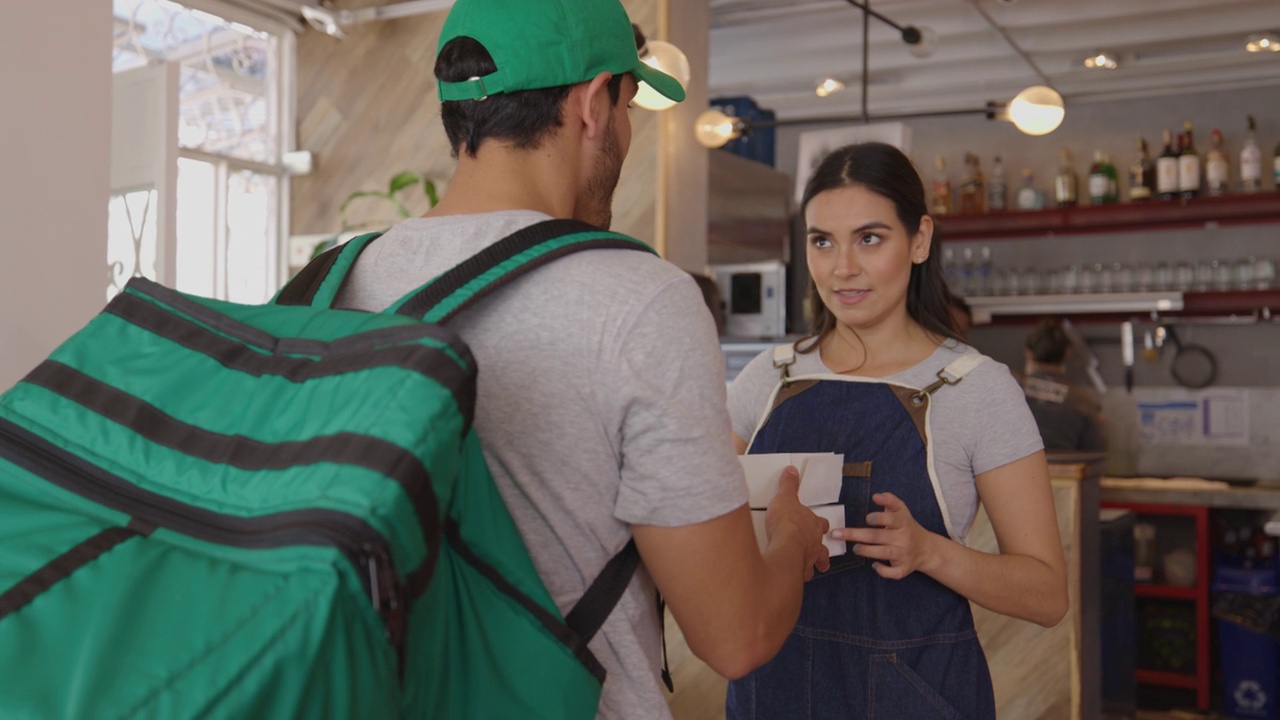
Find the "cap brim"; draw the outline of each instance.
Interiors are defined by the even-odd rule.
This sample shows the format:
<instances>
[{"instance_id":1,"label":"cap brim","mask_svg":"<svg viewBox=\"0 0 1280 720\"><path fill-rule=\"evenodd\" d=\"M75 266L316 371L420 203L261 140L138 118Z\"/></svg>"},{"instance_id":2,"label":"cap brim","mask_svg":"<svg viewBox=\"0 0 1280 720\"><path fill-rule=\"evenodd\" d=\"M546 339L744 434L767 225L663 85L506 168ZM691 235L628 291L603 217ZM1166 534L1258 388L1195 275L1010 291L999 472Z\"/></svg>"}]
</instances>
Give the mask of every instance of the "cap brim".
<instances>
[{"instance_id":1,"label":"cap brim","mask_svg":"<svg viewBox=\"0 0 1280 720\"><path fill-rule=\"evenodd\" d=\"M685 100L685 90L675 78L648 65L643 62L639 62L633 71L639 80L649 85L660 94L673 101L679 103Z\"/></svg>"}]
</instances>

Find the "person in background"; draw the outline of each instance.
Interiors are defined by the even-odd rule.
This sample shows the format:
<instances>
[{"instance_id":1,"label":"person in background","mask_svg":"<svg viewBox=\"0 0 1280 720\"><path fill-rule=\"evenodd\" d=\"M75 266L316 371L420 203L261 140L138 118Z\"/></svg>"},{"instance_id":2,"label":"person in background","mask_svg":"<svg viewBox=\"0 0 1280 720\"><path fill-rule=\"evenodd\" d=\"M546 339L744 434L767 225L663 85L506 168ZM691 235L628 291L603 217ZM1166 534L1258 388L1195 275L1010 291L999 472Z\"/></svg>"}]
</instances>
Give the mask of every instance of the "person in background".
<instances>
[{"instance_id":1,"label":"person in background","mask_svg":"<svg viewBox=\"0 0 1280 720\"><path fill-rule=\"evenodd\" d=\"M1028 404L1035 419L1047 451L1103 451L1105 447L1100 427L1098 407L1067 380L1066 364L1072 340L1059 322L1046 318L1026 339L1024 376L1022 382Z\"/></svg>"},{"instance_id":2,"label":"person in background","mask_svg":"<svg viewBox=\"0 0 1280 720\"><path fill-rule=\"evenodd\" d=\"M924 187L910 160L892 145L866 143L835 149L815 170L802 196L810 295L818 312L812 334L765 351L750 362L732 383L728 397L737 448L748 453L833 452L843 455L844 469L840 495L846 526L828 534L848 548L806 586L800 619L777 658L728 687L726 706L729 718L996 717L990 673L974 627L969 603L1046 626L1060 622L1068 608L1065 562L1042 443L1021 390L1007 368L959 341L938 257L932 248L933 220L926 213ZM975 551L964 543L981 501L999 541L999 554Z\"/></svg>"},{"instance_id":3,"label":"person in background","mask_svg":"<svg viewBox=\"0 0 1280 720\"><path fill-rule=\"evenodd\" d=\"M725 303L719 286L714 279L705 275L690 272L702 293L703 299L715 323L717 335L722 336L725 331Z\"/></svg>"},{"instance_id":4,"label":"person in background","mask_svg":"<svg viewBox=\"0 0 1280 720\"><path fill-rule=\"evenodd\" d=\"M659 589L693 652L723 676L738 677L767 660L781 645L798 615L804 581L826 563L825 522L798 502L796 471L787 472L768 510L769 542L762 554L756 544L744 475L734 454L725 402L724 361L698 287L685 271L647 252L598 248L559 259L490 295L449 323L474 353L479 369L474 425L494 479L541 576L560 609L567 613L610 559L633 538L642 563L616 608L586 648L606 670L598 717L647 719L671 717L660 685L662 623L654 592ZM457 0L444 21L435 66L443 125L458 164L442 201L422 217L403 220L362 252L338 298L339 306L377 312L509 234L558 218L609 228L613 195L631 139L630 103L642 81L676 102L685 96L678 82L640 62L629 17L618 0Z\"/></svg>"},{"instance_id":5,"label":"person in background","mask_svg":"<svg viewBox=\"0 0 1280 720\"><path fill-rule=\"evenodd\" d=\"M973 324L973 315L971 306L964 298L948 291L949 312L952 318L956 334L956 339L967 342L969 331Z\"/></svg>"}]
</instances>

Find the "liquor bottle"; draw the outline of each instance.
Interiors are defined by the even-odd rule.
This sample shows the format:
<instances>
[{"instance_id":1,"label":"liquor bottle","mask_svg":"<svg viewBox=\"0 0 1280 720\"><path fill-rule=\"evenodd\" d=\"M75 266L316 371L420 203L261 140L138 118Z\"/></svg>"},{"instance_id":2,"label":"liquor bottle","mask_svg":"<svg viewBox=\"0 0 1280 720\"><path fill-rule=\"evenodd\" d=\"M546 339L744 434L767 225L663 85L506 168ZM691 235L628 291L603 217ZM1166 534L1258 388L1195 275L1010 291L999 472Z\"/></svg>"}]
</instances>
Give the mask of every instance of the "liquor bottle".
<instances>
[{"instance_id":1,"label":"liquor bottle","mask_svg":"<svg viewBox=\"0 0 1280 720\"><path fill-rule=\"evenodd\" d=\"M1155 166L1148 154L1148 148L1144 138L1138 137L1137 146L1138 153L1129 169L1129 202L1143 202L1152 199L1155 180Z\"/></svg>"},{"instance_id":2,"label":"liquor bottle","mask_svg":"<svg viewBox=\"0 0 1280 720\"><path fill-rule=\"evenodd\" d=\"M1116 172L1115 168L1106 152L1100 149L1095 151L1093 162L1091 166L1088 181L1090 204L1095 205L1112 204L1118 201L1117 192L1118 185Z\"/></svg>"},{"instance_id":3,"label":"liquor bottle","mask_svg":"<svg viewBox=\"0 0 1280 720\"><path fill-rule=\"evenodd\" d=\"M1229 164L1226 156L1222 149L1222 134L1219 129L1214 129L1211 134L1211 149L1206 153L1205 162L1205 182L1207 194L1211 196L1220 196L1226 194L1229 189Z\"/></svg>"},{"instance_id":4,"label":"liquor bottle","mask_svg":"<svg viewBox=\"0 0 1280 720\"><path fill-rule=\"evenodd\" d=\"M951 187L950 180L946 172L946 164L944 156L938 154L935 159L935 165L936 171L930 194L930 214L936 216L943 216L950 215L952 210Z\"/></svg>"},{"instance_id":5,"label":"liquor bottle","mask_svg":"<svg viewBox=\"0 0 1280 720\"><path fill-rule=\"evenodd\" d=\"M979 166L979 160L976 154L964 153L965 170L960 183L958 193L958 215L973 215L984 214L986 210L986 195L984 178Z\"/></svg>"},{"instance_id":6,"label":"liquor bottle","mask_svg":"<svg viewBox=\"0 0 1280 720\"><path fill-rule=\"evenodd\" d=\"M993 212L999 212L1007 209L1007 191L1002 160L1000 156L996 155L993 160L990 178L988 184L988 211Z\"/></svg>"},{"instance_id":7,"label":"liquor bottle","mask_svg":"<svg viewBox=\"0 0 1280 720\"><path fill-rule=\"evenodd\" d=\"M1251 115L1247 117L1248 134L1240 153L1240 169L1241 191L1247 193L1255 193L1261 189L1261 181L1262 167L1261 152L1255 138L1256 126L1255 117Z\"/></svg>"},{"instance_id":8,"label":"liquor bottle","mask_svg":"<svg viewBox=\"0 0 1280 720\"><path fill-rule=\"evenodd\" d=\"M962 263L960 273L961 296L970 296L976 294L973 290L976 285L977 269L974 259L973 247L967 246L962 249Z\"/></svg>"},{"instance_id":9,"label":"liquor bottle","mask_svg":"<svg viewBox=\"0 0 1280 720\"><path fill-rule=\"evenodd\" d=\"M1055 201L1058 207L1071 207L1077 204L1078 193L1076 172L1072 166L1072 157L1069 149L1065 147L1061 149L1060 160L1060 167L1054 181L1054 189Z\"/></svg>"},{"instance_id":10,"label":"liquor bottle","mask_svg":"<svg viewBox=\"0 0 1280 720\"><path fill-rule=\"evenodd\" d=\"M1174 150L1172 143L1172 132L1166 128L1163 132L1163 141L1164 149L1156 161L1156 187L1157 197L1161 200L1170 200L1176 197L1178 190L1179 172L1178 155Z\"/></svg>"},{"instance_id":11,"label":"liquor bottle","mask_svg":"<svg viewBox=\"0 0 1280 720\"><path fill-rule=\"evenodd\" d=\"M1275 189L1280 192L1280 143L1277 144L1273 158L1273 169Z\"/></svg>"},{"instance_id":12,"label":"liquor bottle","mask_svg":"<svg viewBox=\"0 0 1280 720\"><path fill-rule=\"evenodd\" d=\"M943 247L943 274L947 285L951 292L957 295L961 295L962 291L959 285L959 269L956 261L954 248L948 245Z\"/></svg>"},{"instance_id":13,"label":"liquor bottle","mask_svg":"<svg viewBox=\"0 0 1280 720\"><path fill-rule=\"evenodd\" d=\"M1179 190L1182 198L1194 198L1200 193L1202 180L1201 175L1201 159L1194 146L1191 121L1184 122L1183 145L1178 160Z\"/></svg>"},{"instance_id":14,"label":"liquor bottle","mask_svg":"<svg viewBox=\"0 0 1280 720\"><path fill-rule=\"evenodd\" d=\"M1044 206L1044 198L1042 193L1034 187L1034 172L1029 168L1022 171L1022 185L1016 195L1016 207L1020 210L1041 210Z\"/></svg>"}]
</instances>

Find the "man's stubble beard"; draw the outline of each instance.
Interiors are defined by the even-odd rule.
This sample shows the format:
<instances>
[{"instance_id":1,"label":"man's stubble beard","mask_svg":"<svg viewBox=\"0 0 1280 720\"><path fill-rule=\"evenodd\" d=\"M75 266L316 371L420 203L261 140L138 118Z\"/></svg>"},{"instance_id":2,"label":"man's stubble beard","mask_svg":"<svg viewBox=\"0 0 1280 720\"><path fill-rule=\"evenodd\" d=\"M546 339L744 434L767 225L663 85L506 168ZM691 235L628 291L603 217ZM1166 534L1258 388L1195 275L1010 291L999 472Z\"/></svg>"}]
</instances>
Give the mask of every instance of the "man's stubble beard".
<instances>
[{"instance_id":1,"label":"man's stubble beard","mask_svg":"<svg viewBox=\"0 0 1280 720\"><path fill-rule=\"evenodd\" d=\"M605 130L605 135L601 151L586 186L584 206L588 209L586 221L606 230L610 229L612 218L612 201L620 176L621 167L625 158L617 135L615 118L611 115Z\"/></svg>"}]
</instances>

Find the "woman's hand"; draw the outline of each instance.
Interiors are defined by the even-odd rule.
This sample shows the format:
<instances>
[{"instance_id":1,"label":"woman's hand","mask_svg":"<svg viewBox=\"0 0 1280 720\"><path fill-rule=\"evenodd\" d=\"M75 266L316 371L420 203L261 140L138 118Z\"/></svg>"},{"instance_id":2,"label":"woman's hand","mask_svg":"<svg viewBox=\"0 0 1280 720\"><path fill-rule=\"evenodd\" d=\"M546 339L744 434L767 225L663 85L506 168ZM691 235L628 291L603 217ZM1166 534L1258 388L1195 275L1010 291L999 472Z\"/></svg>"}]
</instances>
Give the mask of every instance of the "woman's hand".
<instances>
[{"instance_id":1,"label":"woman's hand","mask_svg":"<svg viewBox=\"0 0 1280 720\"><path fill-rule=\"evenodd\" d=\"M918 570L927 572L934 558L933 547L939 536L925 529L914 519L905 503L893 493L874 493L871 501L882 506L883 510L870 513L866 516L867 528L844 528L831 531L830 537L855 543L853 553L874 560L873 567L880 576L890 579L901 579Z\"/></svg>"}]
</instances>

